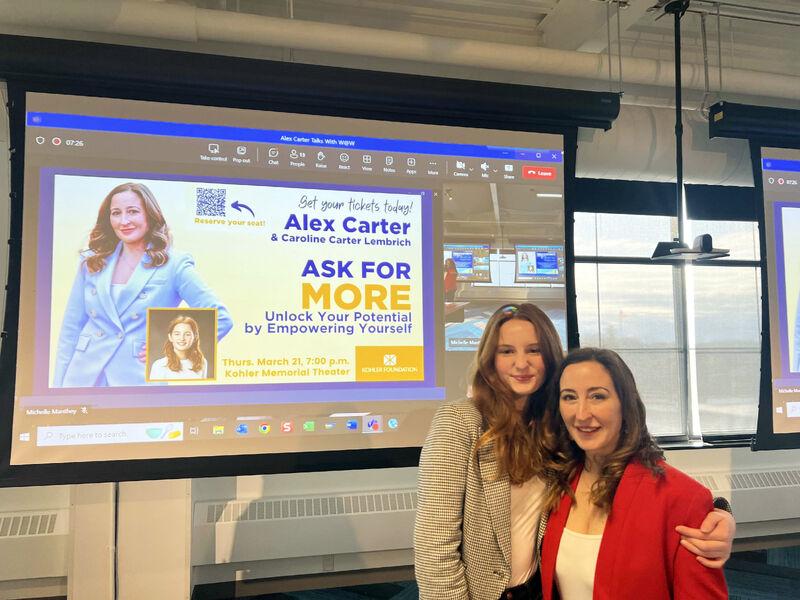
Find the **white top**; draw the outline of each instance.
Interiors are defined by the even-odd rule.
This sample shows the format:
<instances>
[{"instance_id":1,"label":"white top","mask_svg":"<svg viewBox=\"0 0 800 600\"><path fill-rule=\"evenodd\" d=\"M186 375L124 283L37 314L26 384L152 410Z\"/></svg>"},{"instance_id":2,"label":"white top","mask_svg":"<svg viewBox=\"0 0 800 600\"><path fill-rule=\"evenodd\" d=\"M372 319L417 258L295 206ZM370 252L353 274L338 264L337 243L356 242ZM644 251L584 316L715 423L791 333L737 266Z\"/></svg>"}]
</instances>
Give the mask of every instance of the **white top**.
<instances>
[{"instance_id":1,"label":"white top","mask_svg":"<svg viewBox=\"0 0 800 600\"><path fill-rule=\"evenodd\" d=\"M565 528L562 535L557 556L555 573L559 591L562 600L592 600L596 565L602 538L602 534L584 534L575 532Z\"/></svg>"},{"instance_id":2,"label":"white top","mask_svg":"<svg viewBox=\"0 0 800 600\"><path fill-rule=\"evenodd\" d=\"M151 368L149 380L171 380L194 379L207 379L207 362L204 357L202 369L198 372L193 371L191 361L187 359L181 359L181 370L177 372L172 370L168 366L168 362L167 357L162 357L154 362Z\"/></svg>"},{"instance_id":3,"label":"white top","mask_svg":"<svg viewBox=\"0 0 800 600\"><path fill-rule=\"evenodd\" d=\"M540 479L535 477L520 485L512 485L510 493L511 562L511 574L508 587L512 587L524 583L531 577L537 566L534 562L534 549L537 531L541 513L541 505L545 491L545 483Z\"/></svg>"}]
</instances>

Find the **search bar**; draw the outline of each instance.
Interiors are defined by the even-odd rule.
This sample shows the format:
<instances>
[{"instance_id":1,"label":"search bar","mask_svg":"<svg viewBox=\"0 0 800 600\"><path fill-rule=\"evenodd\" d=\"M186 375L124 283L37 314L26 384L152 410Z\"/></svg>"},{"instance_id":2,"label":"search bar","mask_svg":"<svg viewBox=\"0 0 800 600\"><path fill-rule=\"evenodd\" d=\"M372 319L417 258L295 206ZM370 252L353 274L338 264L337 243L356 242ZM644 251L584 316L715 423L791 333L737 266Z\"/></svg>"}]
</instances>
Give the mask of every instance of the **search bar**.
<instances>
[{"instance_id":1,"label":"search bar","mask_svg":"<svg viewBox=\"0 0 800 600\"><path fill-rule=\"evenodd\" d=\"M36 445L41 447L48 446L63 446L96 445L127 443L174 442L184 440L183 422L172 422L168 423L131 423L64 426L43 426L37 427Z\"/></svg>"}]
</instances>

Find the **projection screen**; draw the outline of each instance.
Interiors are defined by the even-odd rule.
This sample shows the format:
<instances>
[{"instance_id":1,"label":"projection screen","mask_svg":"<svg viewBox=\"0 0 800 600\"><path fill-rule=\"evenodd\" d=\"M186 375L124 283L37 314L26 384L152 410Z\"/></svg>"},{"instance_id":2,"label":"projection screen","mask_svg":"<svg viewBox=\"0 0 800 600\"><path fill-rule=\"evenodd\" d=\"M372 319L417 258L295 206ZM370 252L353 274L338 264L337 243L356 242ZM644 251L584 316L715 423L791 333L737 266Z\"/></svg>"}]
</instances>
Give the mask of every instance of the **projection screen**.
<instances>
[{"instance_id":1,"label":"projection screen","mask_svg":"<svg viewBox=\"0 0 800 600\"><path fill-rule=\"evenodd\" d=\"M567 344L563 269L564 225L563 136L454 127L30 92L26 96L19 323L10 466L420 447L435 409L446 399L465 395L465 372L489 313L508 300L537 302L553 319ZM466 275L463 248L481 248L475 264L482 277L460 277L454 296L445 303L442 259L456 252ZM521 278L515 248L549 250L538 266L544 276Z\"/></svg>"},{"instance_id":2,"label":"projection screen","mask_svg":"<svg viewBox=\"0 0 800 600\"><path fill-rule=\"evenodd\" d=\"M770 384L771 398L770 409L772 432L768 431L759 418L759 437L769 438L773 434L800 434L800 319L800 200L800 149L761 147L761 175L764 200L764 231L766 243L768 298L771 380ZM761 444L770 444L762 439Z\"/></svg>"}]
</instances>

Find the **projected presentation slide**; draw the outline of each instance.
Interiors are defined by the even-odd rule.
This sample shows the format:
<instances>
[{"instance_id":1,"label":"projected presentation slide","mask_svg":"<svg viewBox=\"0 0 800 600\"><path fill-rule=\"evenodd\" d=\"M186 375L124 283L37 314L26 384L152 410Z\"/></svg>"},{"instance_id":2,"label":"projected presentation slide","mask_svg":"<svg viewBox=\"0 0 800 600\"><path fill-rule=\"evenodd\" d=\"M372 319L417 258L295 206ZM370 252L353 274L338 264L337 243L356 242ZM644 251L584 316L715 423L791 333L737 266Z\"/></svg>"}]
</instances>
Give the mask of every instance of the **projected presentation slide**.
<instances>
[{"instance_id":1,"label":"projected presentation slide","mask_svg":"<svg viewBox=\"0 0 800 600\"><path fill-rule=\"evenodd\" d=\"M395 123L211 107L27 93L20 308L11 453L11 465L413 447L422 445L433 414L444 399L464 396L464 387L446 388L445 324L463 320L471 296L445 303L442 247L463 281L491 281L488 244L444 244L443 194L467 188L501 197L563 191L562 136ZM541 183L529 182L526 167L540 164L554 175Z\"/></svg>"},{"instance_id":2,"label":"projected presentation slide","mask_svg":"<svg viewBox=\"0 0 800 600\"><path fill-rule=\"evenodd\" d=\"M515 249L516 253L516 282L558 282L563 283L565 279L565 258L563 246L551 246L517 245Z\"/></svg>"},{"instance_id":3,"label":"projected presentation slide","mask_svg":"<svg viewBox=\"0 0 800 600\"><path fill-rule=\"evenodd\" d=\"M800 433L800 149L762 148L762 175L767 243L770 327L773 405L773 432L778 433Z\"/></svg>"},{"instance_id":4,"label":"projected presentation slide","mask_svg":"<svg viewBox=\"0 0 800 600\"><path fill-rule=\"evenodd\" d=\"M457 272L457 281L462 282L491 282L490 259L490 246L487 244L444 244L444 255L445 261L450 258L454 261Z\"/></svg>"},{"instance_id":5,"label":"projected presentation slide","mask_svg":"<svg viewBox=\"0 0 800 600\"><path fill-rule=\"evenodd\" d=\"M430 221L430 193L381 189L337 189L310 185L281 186L236 184L225 181L178 181L54 174L53 179L53 252L50 311L50 388L144 386L151 380L191 380L193 384L229 385L262 383L289 384L371 381L423 381L425 376L423 294L411 292L422 287L423 255L430 254L430 239L423 240L423 212ZM115 276L128 267L114 237L105 268L93 273L91 265L73 251L84 241L74 234L91 229L98 214L98 200L115 190L130 188L144 192L173 241L165 265L145 269L146 257L133 271L126 285L115 284ZM159 369L160 376L152 378L153 367L184 348L177 343L174 328L182 316L200 349L214 351L217 367L210 378L206 369ZM217 318L201 332L191 320L196 308L213 311ZM132 217L127 225L121 215L117 231L130 238L140 226ZM154 306L173 305L180 298L191 310L171 309L166 320ZM385 354L395 355L398 365L383 365ZM122 325L123 337L111 335L117 320ZM117 204L113 195L110 201L112 228ZM114 397L104 396L98 404L117 402ZM121 192L131 198L136 203L136 192ZM366 203L370 211L353 210ZM147 214L138 214L142 228ZM142 350L150 360L139 361ZM229 211L234 203L244 210ZM47 299L39 296L44 311Z\"/></svg>"}]
</instances>

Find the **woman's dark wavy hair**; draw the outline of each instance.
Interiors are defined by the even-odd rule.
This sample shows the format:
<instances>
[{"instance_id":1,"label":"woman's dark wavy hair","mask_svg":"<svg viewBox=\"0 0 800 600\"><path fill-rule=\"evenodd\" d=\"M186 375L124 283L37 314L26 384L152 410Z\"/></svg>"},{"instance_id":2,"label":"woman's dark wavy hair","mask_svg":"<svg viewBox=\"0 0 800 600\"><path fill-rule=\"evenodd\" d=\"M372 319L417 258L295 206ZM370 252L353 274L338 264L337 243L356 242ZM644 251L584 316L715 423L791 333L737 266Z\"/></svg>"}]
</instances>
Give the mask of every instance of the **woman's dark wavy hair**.
<instances>
[{"instance_id":1,"label":"woman's dark wavy hair","mask_svg":"<svg viewBox=\"0 0 800 600\"><path fill-rule=\"evenodd\" d=\"M146 247L146 252L149 258L145 265L148 269L165 265L168 260L168 248L170 244L170 232L156 198L148 187L140 183L129 182L118 185L109 192L99 207L96 223L89 237L88 249L93 253L85 259L88 270L94 274L105 269L107 257L113 253L119 243L119 239L112 228L110 218L110 209L113 196L119 193L127 191L133 192L141 199L147 220L148 231L145 237Z\"/></svg>"},{"instance_id":2,"label":"woman's dark wavy hair","mask_svg":"<svg viewBox=\"0 0 800 600\"><path fill-rule=\"evenodd\" d=\"M562 496L566 494L575 499L570 483L579 467L584 464L585 454L575 442L571 440L560 414L560 381L565 369L572 365L590 361L598 363L609 373L622 408L622 423L619 441L615 450L607 457L597 481L593 484L590 498L595 505L606 510L610 509L616 490L625 468L631 460L637 460L656 475L662 475L663 469L658 462L663 459L663 453L647 429L645 407L637 389L633 374L618 354L608 349L590 348L580 348L569 353L553 378L544 419L545 444L550 451L544 468L549 487L543 510L551 510L558 506Z\"/></svg>"},{"instance_id":3,"label":"woman's dark wavy hair","mask_svg":"<svg viewBox=\"0 0 800 600\"><path fill-rule=\"evenodd\" d=\"M484 432L478 442L477 449L493 442L495 453L501 468L501 473L508 473L511 483L520 484L540 473L544 458L540 429L540 421L544 412L549 384L563 357L563 351L560 338L551 320L541 309L530 303L506 305L497 310L488 321L475 356L471 388L472 399L484 419ZM545 381L527 400L521 419L515 404L516 394L497 374L495 363L500 329L502 325L513 319L528 321L534 326L545 368Z\"/></svg>"},{"instance_id":4,"label":"woman's dark wavy hair","mask_svg":"<svg viewBox=\"0 0 800 600\"><path fill-rule=\"evenodd\" d=\"M202 369L204 360L204 356L200 348L200 336L198 324L193 318L185 315L178 315L168 324L168 335L171 335L175 327L179 324L188 324L194 335L194 341L186 354L186 358L191 361L192 365L191 370L199 373ZM165 342L163 348L164 355L167 357L167 364L170 370L176 372L180 372L182 368L180 358L175 351L172 343L168 338Z\"/></svg>"}]
</instances>

